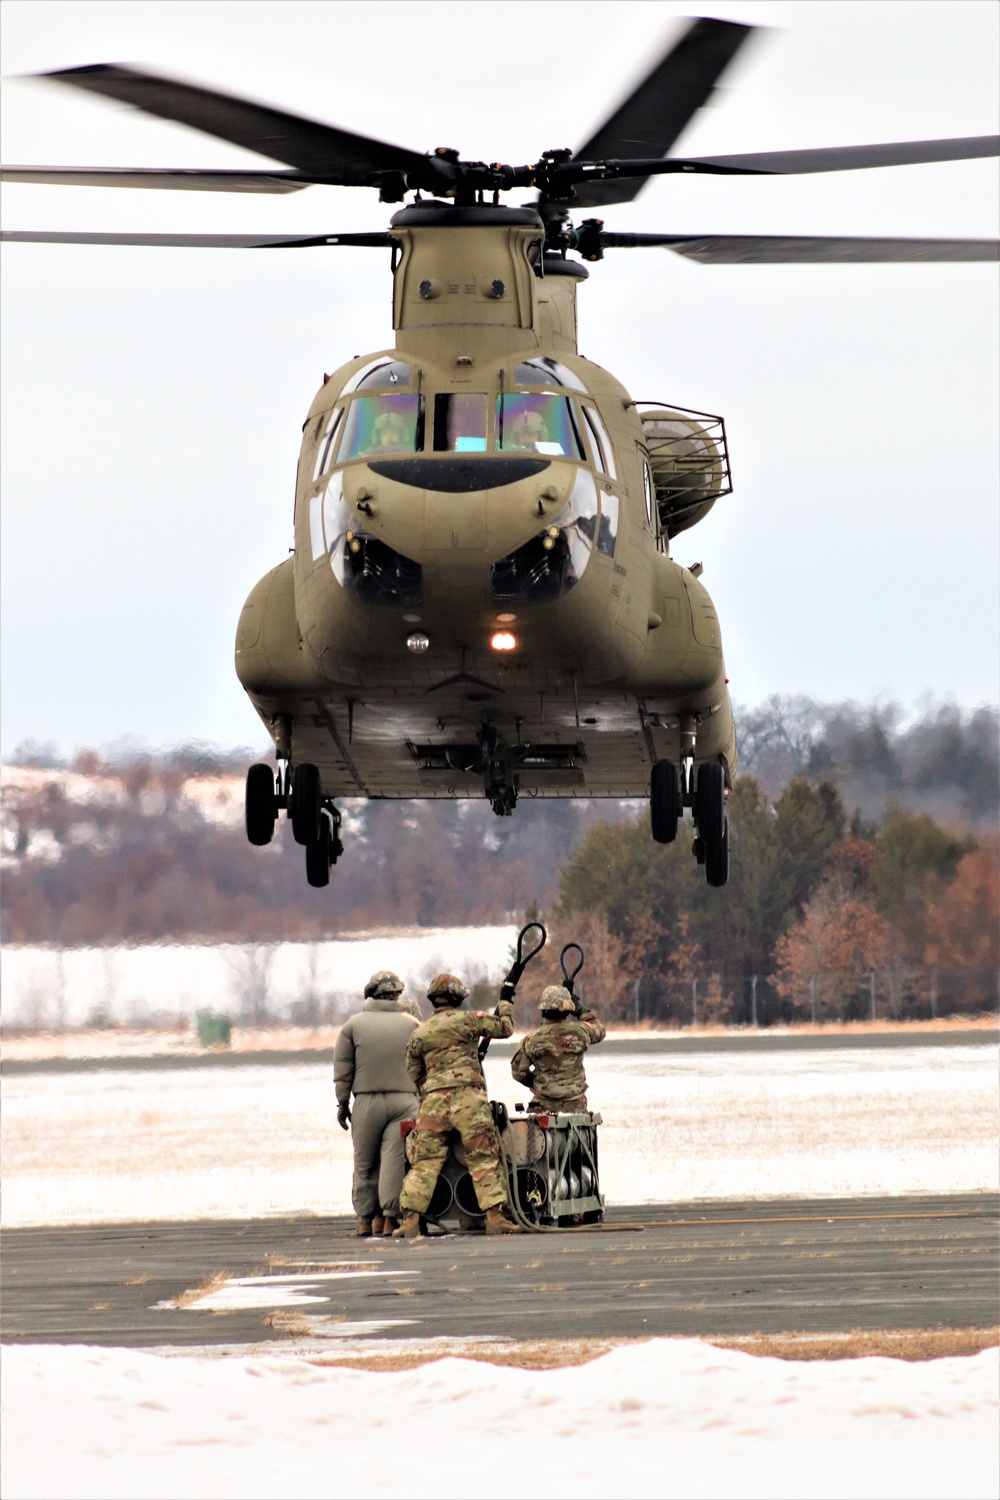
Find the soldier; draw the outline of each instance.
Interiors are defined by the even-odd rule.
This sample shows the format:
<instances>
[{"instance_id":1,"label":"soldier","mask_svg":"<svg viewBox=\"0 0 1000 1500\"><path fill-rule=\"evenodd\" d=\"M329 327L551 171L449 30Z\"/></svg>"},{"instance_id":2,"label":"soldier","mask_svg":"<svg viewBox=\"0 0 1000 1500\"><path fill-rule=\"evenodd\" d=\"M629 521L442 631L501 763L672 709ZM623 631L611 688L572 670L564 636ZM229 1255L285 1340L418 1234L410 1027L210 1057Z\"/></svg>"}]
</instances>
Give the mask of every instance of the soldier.
<instances>
[{"instance_id":1,"label":"soldier","mask_svg":"<svg viewBox=\"0 0 1000 1500\"><path fill-rule=\"evenodd\" d=\"M533 1091L528 1111L556 1113L587 1110L586 1077L583 1065L583 1055L589 1046L601 1042L607 1032L592 1010L577 1012L575 1000L566 987L551 984L543 990L540 998L541 1026L524 1039L511 1062L513 1078Z\"/></svg>"},{"instance_id":2,"label":"soldier","mask_svg":"<svg viewBox=\"0 0 1000 1500\"><path fill-rule=\"evenodd\" d=\"M334 1079L338 1103L337 1121L344 1130L351 1126L354 1155L352 1202L358 1217L357 1236L391 1235L399 1220L399 1194L406 1166L400 1121L415 1118L419 1103L405 1063L407 1042L419 1022L400 1008L399 997L404 987L397 974L381 970L372 976L364 990L366 1002L362 1010L347 1021L338 1035L334 1056ZM349 1101L354 1092L353 1120Z\"/></svg>"},{"instance_id":3,"label":"soldier","mask_svg":"<svg viewBox=\"0 0 1000 1500\"><path fill-rule=\"evenodd\" d=\"M410 1169L399 1198L404 1217L394 1236L414 1238L421 1234L420 1220L430 1204L439 1173L447 1157L452 1131L460 1136L479 1205L486 1215L487 1234L518 1233L518 1228L501 1210L509 1198L500 1159L499 1141L489 1106L479 1051L479 1038L508 1038L513 1030L513 986L504 984L496 1014L458 1012L469 991L455 975L439 974L432 982L427 995L436 1013L413 1032L406 1049L406 1069L421 1095Z\"/></svg>"}]
</instances>

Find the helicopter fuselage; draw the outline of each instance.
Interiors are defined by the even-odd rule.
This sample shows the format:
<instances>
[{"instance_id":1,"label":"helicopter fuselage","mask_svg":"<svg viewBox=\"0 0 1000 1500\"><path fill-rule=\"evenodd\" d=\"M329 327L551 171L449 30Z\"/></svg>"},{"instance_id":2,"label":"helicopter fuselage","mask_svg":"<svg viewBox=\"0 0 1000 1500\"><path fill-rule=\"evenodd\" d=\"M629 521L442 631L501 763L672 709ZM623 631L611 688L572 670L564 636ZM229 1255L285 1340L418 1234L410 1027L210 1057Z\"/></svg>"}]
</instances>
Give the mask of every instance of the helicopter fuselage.
<instances>
[{"instance_id":1,"label":"helicopter fuselage","mask_svg":"<svg viewBox=\"0 0 1000 1500\"><path fill-rule=\"evenodd\" d=\"M323 381L304 424L296 488L294 556L263 578L246 601L237 632L237 673L283 757L319 767L323 796L462 797L490 795L490 775L511 781L522 796L647 796L652 762L722 760L728 784L736 772L736 745L718 621L709 595L692 571L672 561L658 509L646 427L626 388L576 351L576 288L587 272L577 263L543 254L543 228L535 211L424 202L400 211L392 220L395 348L353 359Z\"/></svg>"}]
</instances>

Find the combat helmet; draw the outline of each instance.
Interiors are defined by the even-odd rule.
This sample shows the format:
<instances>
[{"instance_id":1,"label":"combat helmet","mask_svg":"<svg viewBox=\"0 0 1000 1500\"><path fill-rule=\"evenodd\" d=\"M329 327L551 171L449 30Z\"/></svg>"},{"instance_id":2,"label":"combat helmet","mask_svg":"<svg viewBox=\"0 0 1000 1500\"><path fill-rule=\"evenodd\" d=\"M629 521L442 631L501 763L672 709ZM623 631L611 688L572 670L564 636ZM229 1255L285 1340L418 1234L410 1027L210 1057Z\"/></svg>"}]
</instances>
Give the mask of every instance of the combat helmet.
<instances>
[{"instance_id":1,"label":"combat helmet","mask_svg":"<svg viewBox=\"0 0 1000 1500\"><path fill-rule=\"evenodd\" d=\"M559 1013L573 1013L576 1008L574 1000L568 989L560 985L549 985L544 988L540 996L539 1005L540 1012L544 1014Z\"/></svg>"},{"instance_id":2,"label":"combat helmet","mask_svg":"<svg viewBox=\"0 0 1000 1500\"><path fill-rule=\"evenodd\" d=\"M364 989L364 998L393 998L403 992L404 984L397 974L391 971L383 970L373 974Z\"/></svg>"},{"instance_id":3,"label":"combat helmet","mask_svg":"<svg viewBox=\"0 0 1000 1500\"><path fill-rule=\"evenodd\" d=\"M449 973L443 973L438 975L432 980L427 993L428 999L434 1004L459 1006L470 992L463 982L455 976Z\"/></svg>"}]
</instances>

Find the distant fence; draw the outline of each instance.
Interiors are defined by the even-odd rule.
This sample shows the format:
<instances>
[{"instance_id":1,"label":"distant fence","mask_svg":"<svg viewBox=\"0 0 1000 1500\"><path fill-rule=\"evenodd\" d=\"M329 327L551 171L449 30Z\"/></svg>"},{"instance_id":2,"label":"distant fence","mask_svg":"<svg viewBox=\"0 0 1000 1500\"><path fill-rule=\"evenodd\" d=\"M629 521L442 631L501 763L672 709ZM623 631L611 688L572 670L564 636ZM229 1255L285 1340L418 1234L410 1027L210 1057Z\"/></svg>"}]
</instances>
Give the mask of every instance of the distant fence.
<instances>
[{"instance_id":1,"label":"distant fence","mask_svg":"<svg viewBox=\"0 0 1000 1500\"><path fill-rule=\"evenodd\" d=\"M784 1024L876 1020L930 1020L949 1016L997 1013L1000 1008L1000 971L988 969L936 970L873 969L861 973L821 972L780 984L773 976L704 972L683 981L650 973L632 985L632 993L619 1008L621 1020L634 1022L651 1021L678 1026L716 1023L765 1027Z\"/></svg>"}]
</instances>

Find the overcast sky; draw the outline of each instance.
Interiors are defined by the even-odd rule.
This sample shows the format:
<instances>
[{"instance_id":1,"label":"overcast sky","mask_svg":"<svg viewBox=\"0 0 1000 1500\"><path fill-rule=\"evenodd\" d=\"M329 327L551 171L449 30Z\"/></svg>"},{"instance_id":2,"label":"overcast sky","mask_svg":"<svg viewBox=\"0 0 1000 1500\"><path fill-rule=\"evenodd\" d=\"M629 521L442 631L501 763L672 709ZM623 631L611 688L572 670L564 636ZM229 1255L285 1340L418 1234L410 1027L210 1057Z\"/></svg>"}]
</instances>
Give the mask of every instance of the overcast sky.
<instances>
[{"instance_id":1,"label":"overcast sky","mask_svg":"<svg viewBox=\"0 0 1000 1500\"><path fill-rule=\"evenodd\" d=\"M376 251L237 252L4 246L2 259L3 752L30 736L70 748L132 734L156 746L194 739L259 744L263 735L232 671L232 641L240 605L256 578L287 555L300 427L324 371L392 342L387 257ZM611 252L581 291L581 352L613 370L634 394L725 415L736 491L674 546L679 562L701 560L720 613L733 691L740 703L800 690L824 699L890 696L914 705L923 693L971 705L998 697L998 294L995 265L706 267L651 250ZM692 4L522 0L499 3L254 3L8 0L0 8L4 75L3 160L11 164L230 166L264 161L203 135L85 95L13 76L105 60L142 62L425 151L445 143L476 159L518 161L583 140L697 6ZM754 42L676 149L701 154L983 134L998 130L998 7L990 1L810 2L706 6L706 13L773 28ZM608 227L657 231L993 236L998 232L998 163L983 161L782 179L664 178L606 216ZM286 198L18 186L3 191L5 228L327 232L384 227L387 212L370 192L317 188Z\"/></svg>"}]
</instances>

